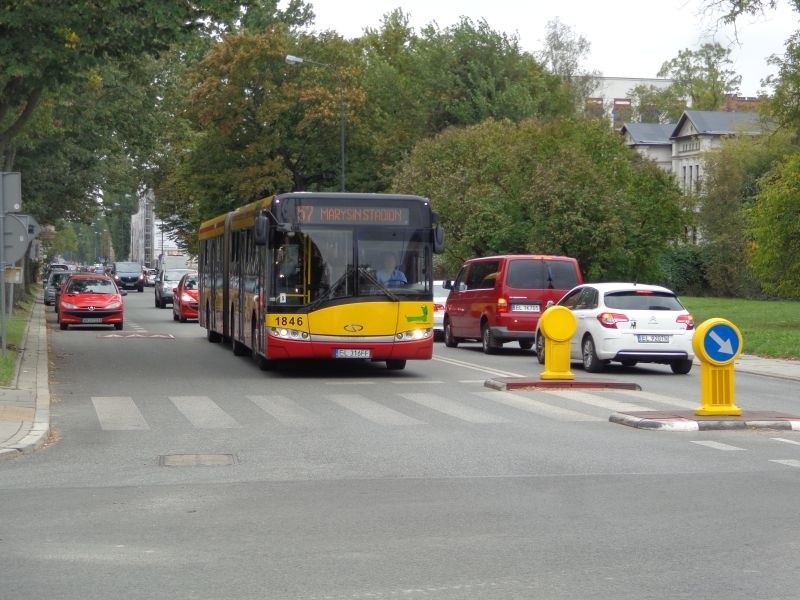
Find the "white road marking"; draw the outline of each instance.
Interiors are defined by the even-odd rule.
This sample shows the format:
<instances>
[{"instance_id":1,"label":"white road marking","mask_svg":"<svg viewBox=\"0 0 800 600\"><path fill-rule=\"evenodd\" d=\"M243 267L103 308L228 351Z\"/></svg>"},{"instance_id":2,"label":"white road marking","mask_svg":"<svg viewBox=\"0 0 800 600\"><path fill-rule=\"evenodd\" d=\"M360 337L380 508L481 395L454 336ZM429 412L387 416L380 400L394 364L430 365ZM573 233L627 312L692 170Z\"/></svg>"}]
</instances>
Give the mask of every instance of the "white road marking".
<instances>
[{"instance_id":1,"label":"white road marking","mask_svg":"<svg viewBox=\"0 0 800 600\"><path fill-rule=\"evenodd\" d=\"M103 430L148 430L150 429L146 421L131 397L92 397L91 400L94 406L100 425Z\"/></svg>"},{"instance_id":2,"label":"white road marking","mask_svg":"<svg viewBox=\"0 0 800 600\"><path fill-rule=\"evenodd\" d=\"M691 443L718 450L725 451L742 451L746 449L734 446L718 442L712 441L700 441L692 440Z\"/></svg>"},{"instance_id":3,"label":"white road marking","mask_svg":"<svg viewBox=\"0 0 800 600\"><path fill-rule=\"evenodd\" d=\"M488 400L504 404L513 408L548 417L561 421L570 422L605 422L607 419L586 414L560 407L551 405L534 399L517 395L511 392L503 391L495 392L483 392L476 395Z\"/></svg>"},{"instance_id":4,"label":"white road marking","mask_svg":"<svg viewBox=\"0 0 800 600\"><path fill-rule=\"evenodd\" d=\"M666 396L650 392L633 390L620 390L619 393L625 395L630 395L637 399L652 401L670 406L673 406L686 409L695 409L700 407L700 399L694 402Z\"/></svg>"},{"instance_id":5,"label":"white road marking","mask_svg":"<svg viewBox=\"0 0 800 600\"><path fill-rule=\"evenodd\" d=\"M333 395L326 395L325 397L340 406L370 421L381 425L394 426L419 425L424 424L423 422L358 395L342 394L337 394Z\"/></svg>"},{"instance_id":6,"label":"white road marking","mask_svg":"<svg viewBox=\"0 0 800 600\"><path fill-rule=\"evenodd\" d=\"M471 423L508 423L508 419L466 406L456 402L435 395L422 393L404 393L399 395L406 399L431 409Z\"/></svg>"},{"instance_id":7,"label":"white road marking","mask_svg":"<svg viewBox=\"0 0 800 600\"><path fill-rule=\"evenodd\" d=\"M310 428L319 426L319 422L315 415L292 400L284 396L278 395L261 396L259 395L247 395L247 399L251 401L268 414L282 424L294 428Z\"/></svg>"},{"instance_id":8,"label":"white road marking","mask_svg":"<svg viewBox=\"0 0 800 600\"><path fill-rule=\"evenodd\" d=\"M545 394L559 397L568 400L573 400L585 404L611 410L618 412L630 412L649 411L653 409L651 408L631 403L622 402L594 394L571 390L558 391L556 390L548 390Z\"/></svg>"},{"instance_id":9,"label":"white road marking","mask_svg":"<svg viewBox=\"0 0 800 600\"><path fill-rule=\"evenodd\" d=\"M772 462L783 465L796 468L800 468L800 460L792 459L788 459L784 460L769 460Z\"/></svg>"},{"instance_id":10,"label":"white road marking","mask_svg":"<svg viewBox=\"0 0 800 600\"><path fill-rule=\"evenodd\" d=\"M772 440L794 445L800 445L800 441L787 439L783 438L771 438Z\"/></svg>"},{"instance_id":11,"label":"white road marking","mask_svg":"<svg viewBox=\"0 0 800 600\"><path fill-rule=\"evenodd\" d=\"M447 363L453 365L467 368L491 374L492 375L504 377L526 377L527 375L495 369L474 363L447 358L433 356L433 360Z\"/></svg>"},{"instance_id":12,"label":"white road marking","mask_svg":"<svg viewBox=\"0 0 800 600\"><path fill-rule=\"evenodd\" d=\"M169 399L184 416L198 429L225 429L238 428L241 426L209 398L204 396L170 396Z\"/></svg>"}]
</instances>

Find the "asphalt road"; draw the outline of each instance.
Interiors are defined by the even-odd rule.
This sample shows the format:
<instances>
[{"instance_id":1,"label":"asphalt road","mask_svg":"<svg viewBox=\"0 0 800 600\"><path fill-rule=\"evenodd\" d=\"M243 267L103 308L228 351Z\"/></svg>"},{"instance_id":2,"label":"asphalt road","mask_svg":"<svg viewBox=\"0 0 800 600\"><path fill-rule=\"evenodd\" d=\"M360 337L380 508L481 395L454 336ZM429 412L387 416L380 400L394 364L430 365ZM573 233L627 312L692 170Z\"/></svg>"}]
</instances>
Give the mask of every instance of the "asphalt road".
<instances>
[{"instance_id":1,"label":"asphalt road","mask_svg":"<svg viewBox=\"0 0 800 600\"><path fill-rule=\"evenodd\" d=\"M593 377L638 382L643 391L500 392L482 385L490 376L536 375L541 369L531 353L513 349L488 357L473 344L450 350L437 343L434 361L410 362L404 372L390 372L381 364L301 364L266 374L222 345L208 343L197 323L173 323L170 309L154 309L152 289L127 295L125 330L58 330L50 310L52 417L55 439L47 448L0 465L0 598L122 599L327 599L384 598L709 599L796 598L800 574L800 528L795 517L800 480L800 433L781 431L650 432L608 423L610 413L632 405L649 409L699 406L699 371L676 377L667 367L619 368ZM738 374L736 401L746 409L798 412L796 382Z\"/></svg>"}]
</instances>

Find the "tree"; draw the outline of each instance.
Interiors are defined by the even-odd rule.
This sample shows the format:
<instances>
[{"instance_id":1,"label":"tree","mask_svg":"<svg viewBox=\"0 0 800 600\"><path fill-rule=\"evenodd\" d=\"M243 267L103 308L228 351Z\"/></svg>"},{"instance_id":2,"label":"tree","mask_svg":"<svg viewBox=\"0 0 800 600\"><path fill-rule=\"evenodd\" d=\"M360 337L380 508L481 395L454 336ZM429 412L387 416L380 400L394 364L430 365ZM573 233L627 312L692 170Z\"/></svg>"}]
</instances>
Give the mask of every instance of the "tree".
<instances>
[{"instance_id":1,"label":"tree","mask_svg":"<svg viewBox=\"0 0 800 600\"><path fill-rule=\"evenodd\" d=\"M126 62L147 54L156 55L168 49L172 44L186 39L198 31L217 32L236 18L248 3L231 0L176 0L166 3L161 0L113 0L97 3L88 3L77 0L45 0L38 2L7 0L0 15L0 51L4 64L0 79L0 163L6 171L13 167L14 152L11 142L29 122L46 93L84 78L87 74L111 61Z\"/></svg>"},{"instance_id":2,"label":"tree","mask_svg":"<svg viewBox=\"0 0 800 600\"><path fill-rule=\"evenodd\" d=\"M580 64L590 53L591 43L582 36L577 36L571 28L561 23L559 19L555 19L548 22L546 26L545 47L535 55L545 67L560 79L569 91L576 108L582 108L585 99L592 96L598 84L597 78L602 74L598 72L586 72L581 69Z\"/></svg>"},{"instance_id":3,"label":"tree","mask_svg":"<svg viewBox=\"0 0 800 600\"><path fill-rule=\"evenodd\" d=\"M752 238L748 230L748 216L752 210L759 192L759 181L788 154L796 151L785 132L777 132L759 137L739 136L724 141L720 149L707 153L704 158L705 171L703 200L698 213L698 223L701 234L701 247L705 260L705 269L710 293L721 296L738 297L755 295L759 290L749 260Z\"/></svg>"},{"instance_id":4,"label":"tree","mask_svg":"<svg viewBox=\"0 0 800 600\"><path fill-rule=\"evenodd\" d=\"M634 122L649 123L676 123L687 107L686 100L679 95L676 88L671 85L663 89L652 85L637 85L629 93L632 104L631 118Z\"/></svg>"},{"instance_id":5,"label":"tree","mask_svg":"<svg viewBox=\"0 0 800 600\"><path fill-rule=\"evenodd\" d=\"M521 252L564 254L578 258L589 279L630 278L641 281L658 279L657 257L682 231L684 216L680 194L670 176L648 162L635 157L608 125L595 120L562 118L550 120L528 120L518 123L489 120L477 126L448 130L417 145L400 170L393 184L396 191L414 192L430 197L436 210L441 214L449 241L445 256L446 267L454 271L465 258L490 254Z\"/></svg>"},{"instance_id":6,"label":"tree","mask_svg":"<svg viewBox=\"0 0 800 600\"><path fill-rule=\"evenodd\" d=\"M692 108L696 110L720 110L724 104L727 95L737 93L742 78L727 67L734 63L730 58L731 50L723 48L719 43L705 43L696 51L688 49L679 51L678 56L664 63L657 75L661 77L669 77L674 80L674 94L679 97L690 98Z\"/></svg>"},{"instance_id":7,"label":"tree","mask_svg":"<svg viewBox=\"0 0 800 600\"><path fill-rule=\"evenodd\" d=\"M795 153L786 157L766 179L763 189L758 195L752 213L752 230L754 240L752 262L754 270L759 277L765 292L787 298L800 298L800 198L797 193L800 183L800 154Z\"/></svg>"}]
</instances>

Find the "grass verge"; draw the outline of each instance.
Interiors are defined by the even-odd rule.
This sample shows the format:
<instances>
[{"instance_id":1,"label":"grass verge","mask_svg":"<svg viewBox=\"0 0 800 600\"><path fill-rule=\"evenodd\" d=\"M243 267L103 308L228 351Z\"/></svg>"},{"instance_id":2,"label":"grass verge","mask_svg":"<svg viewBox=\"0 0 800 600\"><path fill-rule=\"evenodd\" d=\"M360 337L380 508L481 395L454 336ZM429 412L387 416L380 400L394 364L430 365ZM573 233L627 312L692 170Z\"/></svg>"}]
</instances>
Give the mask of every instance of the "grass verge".
<instances>
[{"instance_id":1,"label":"grass verge","mask_svg":"<svg viewBox=\"0 0 800 600\"><path fill-rule=\"evenodd\" d=\"M770 301L724 298L682 297L682 302L693 315L697 324L711 318L724 318L734 324L741 332L743 339L744 353L776 358L800 359L800 301Z\"/></svg>"},{"instance_id":2,"label":"grass verge","mask_svg":"<svg viewBox=\"0 0 800 600\"><path fill-rule=\"evenodd\" d=\"M17 358L22 347L26 328L36 296L36 290L32 289L28 295L16 303L12 314L6 316L6 351L4 355L0 353L0 387L9 387L14 380Z\"/></svg>"}]
</instances>

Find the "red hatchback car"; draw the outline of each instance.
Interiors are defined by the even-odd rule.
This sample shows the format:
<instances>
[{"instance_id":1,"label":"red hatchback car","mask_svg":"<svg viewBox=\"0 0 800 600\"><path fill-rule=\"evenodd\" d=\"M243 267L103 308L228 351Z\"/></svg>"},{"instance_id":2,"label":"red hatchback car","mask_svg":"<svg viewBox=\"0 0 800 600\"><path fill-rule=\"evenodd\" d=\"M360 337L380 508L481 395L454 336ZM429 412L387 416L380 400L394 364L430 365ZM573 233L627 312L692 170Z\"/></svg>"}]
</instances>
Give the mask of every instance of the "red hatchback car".
<instances>
[{"instance_id":1,"label":"red hatchback car","mask_svg":"<svg viewBox=\"0 0 800 600\"><path fill-rule=\"evenodd\" d=\"M189 319L198 319L198 272L188 272L182 276L177 286L173 290L173 299L172 303L173 311L173 319L176 321L185 322Z\"/></svg>"},{"instance_id":2,"label":"red hatchback car","mask_svg":"<svg viewBox=\"0 0 800 600\"><path fill-rule=\"evenodd\" d=\"M94 274L74 274L67 279L62 290L57 307L60 329L65 330L71 325L112 325L118 330L123 330L123 297L126 293L120 291L114 281L109 276Z\"/></svg>"}]
</instances>

